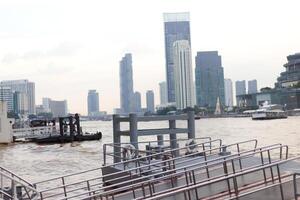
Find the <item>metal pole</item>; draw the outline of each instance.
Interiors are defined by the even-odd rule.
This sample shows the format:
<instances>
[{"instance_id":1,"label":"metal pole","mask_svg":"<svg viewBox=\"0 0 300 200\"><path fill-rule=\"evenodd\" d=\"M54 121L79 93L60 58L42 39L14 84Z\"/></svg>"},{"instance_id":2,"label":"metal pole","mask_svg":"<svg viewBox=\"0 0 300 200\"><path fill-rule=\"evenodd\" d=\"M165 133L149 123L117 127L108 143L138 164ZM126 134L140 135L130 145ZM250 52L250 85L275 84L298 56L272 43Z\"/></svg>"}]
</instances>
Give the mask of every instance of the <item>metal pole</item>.
<instances>
[{"instance_id":1,"label":"metal pole","mask_svg":"<svg viewBox=\"0 0 300 200\"><path fill-rule=\"evenodd\" d=\"M170 140L171 149L176 149L177 147L177 137L176 133L172 134L169 134ZM174 120L169 120L169 129L176 129L176 121ZM175 153L175 156L178 156L179 154L179 153L177 150Z\"/></svg>"},{"instance_id":2,"label":"metal pole","mask_svg":"<svg viewBox=\"0 0 300 200\"><path fill-rule=\"evenodd\" d=\"M138 149L138 139L137 122L137 115L133 113L129 114L129 121L130 125L129 123L130 135L130 143L135 146L136 149Z\"/></svg>"},{"instance_id":3,"label":"metal pole","mask_svg":"<svg viewBox=\"0 0 300 200\"><path fill-rule=\"evenodd\" d=\"M188 114L188 138L190 139L194 139L195 137L195 116L194 111L190 111L186 114Z\"/></svg>"},{"instance_id":4,"label":"metal pole","mask_svg":"<svg viewBox=\"0 0 300 200\"><path fill-rule=\"evenodd\" d=\"M114 155L114 163L120 162L121 161L120 157L121 159L120 145L121 141L119 140L121 140L119 132L120 132L120 123L118 119L120 116L115 114L114 116L113 114L113 140L114 146L113 144L114 153L115 157Z\"/></svg>"}]
</instances>

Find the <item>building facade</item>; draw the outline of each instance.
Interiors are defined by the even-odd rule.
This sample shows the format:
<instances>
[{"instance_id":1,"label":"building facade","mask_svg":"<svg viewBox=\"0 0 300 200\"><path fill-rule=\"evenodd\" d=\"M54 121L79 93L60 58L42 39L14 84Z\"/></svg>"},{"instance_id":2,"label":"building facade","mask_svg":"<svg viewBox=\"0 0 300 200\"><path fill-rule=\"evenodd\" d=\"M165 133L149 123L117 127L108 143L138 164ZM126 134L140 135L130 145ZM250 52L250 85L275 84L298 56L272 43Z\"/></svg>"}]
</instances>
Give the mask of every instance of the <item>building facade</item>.
<instances>
[{"instance_id":1,"label":"building facade","mask_svg":"<svg viewBox=\"0 0 300 200\"><path fill-rule=\"evenodd\" d=\"M136 91L137 92L134 92L133 100L134 102L134 112L138 113L141 112L142 108L141 103L141 93Z\"/></svg>"},{"instance_id":2,"label":"building facade","mask_svg":"<svg viewBox=\"0 0 300 200\"><path fill-rule=\"evenodd\" d=\"M0 86L0 101L2 101L6 102L7 107L7 111L9 112L13 111L13 95L12 91L10 87L4 87Z\"/></svg>"},{"instance_id":3,"label":"building facade","mask_svg":"<svg viewBox=\"0 0 300 200\"><path fill-rule=\"evenodd\" d=\"M146 101L147 111L153 113L155 112L155 107L154 96L154 92L152 90L148 90L146 93Z\"/></svg>"},{"instance_id":4,"label":"building facade","mask_svg":"<svg viewBox=\"0 0 300 200\"><path fill-rule=\"evenodd\" d=\"M50 100L50 104L49 105L51 112L53 115L53 117L64 117L68 114L67 107L67 102L66 100L58 101L54 100Z\"/></svg>"},{"instance_id":5,"label":"building facade","mask_svg":"<svg viewBox=\"0 0 300 200\"><path fill-rule=\"evenodd\" d=\"M18 92L23 93L26 97L27 101L23 101L28 105L21 105L21 107L27 107L28 109L28 113L26 114L34 114L35 112L35 83L31 82L30 82L27 80L10 80L6 81L2 81L0 82L0 86L4 87L8 87L11 88L12 92Z\"/></svg>"},{"instance_id":6,"label":"building facade","mask_svg":"<svg viewBox=\"0 0 300 200\"><path fill-rule=\"evenodd\" d=\"M123 113L126 114L127 114L133 111L133 80L132 61L132 55L128 53L121 59L120 64L119 76L120 78L120 109L121 107Z\"/></svg>"},{"instance_id":7,"label":"building facade","mask_svg":"<svg viewBox=\"0 0 300 200\"><path fill-rule=\"evenodd\" d=\"M160 94L160 105L166 105L168 103L167 94L167 85L165 81L164 82L160 82L159 84Z\"/></svg>"},{"instance_id":8,"label":"building facade","mask_svg":"<svg viewBox=\"0 0 300 200\"><path fill-rule=\"evenodd\" d=\"M95 90L89 90L88 93L87 99L88 111L88 115L91 116L92 116L99 113L100 109L99 111L99 95L97 91Z\"/></svg>"},{"instance_id":9,"label":"building facade","mask_svg":"<svg viewBox=\"0 0 300 200\"><path fill-rule=\"evenodd\" d=\"M229 107L233 107L233 87L231 79L224 79L224 84L225 100L225 106Z\"/></svg>"},{"instance_id":10,"label":"building facade","mask_svg":"<svg viewBox=\"0 0 300 200\"><path fill-rule=\"evenodd\" d=\"M195 103L195 97L193 84L194 84L193 80L193 76L192 61L190 45L188 40L179 40L175 42L174 43L173 49L174 61L174 69L175 91L175 100L177 109L183 109L189 107L194 107Z\"/></svg>"},{"instance_id":11,"label":"building facade","mask_svg":"<svg viewBox=\"0 0 300 200\"><path fill-rule=\"evenodd\" d=\"M257 92L257 80L253 79L255 80L249 80L248 83L248 94L258 93Z\"/></svg>"},{"instance_id":12,"label":"building facade","mask_svg":"<svg viewBox=\"0 0 300 200\"><path fill-rule=\"evenodd\" d=\"M190 26L189 13L184 12L186 13L164 13L164 30L165 46L165 50L166 72L167 92L167 96L168 102L175 102L175 91L174 70L174 63L173 46L175 41L180 40L187 40L188 42L191 47L190 30Z\"/></svg>"},{"instance_id":13,"label":"building facade","mask_svg":"<svg viewBox=\"0 0 300 200\"><path fill-rule=\"evenodd\" d=\"M224 83L224 73L222 65L221 57L218 53L218 51L205 51L203 52L197 52L196 61L195 75L196 83L196 95L197 105L202 107L206 107L214 109L216 105L218 97L220 102L221 106L224 106L225 102Z\"/></svg>"},{"instance_id":14,"label":"building facade","mask_svg":"<svg viewBox=\"0 0 300 200\"><path fill-rule=\"evenodd\" d=\"M236 96L241 95L247 94L246 89L246 81L244 80L240 81L236 81L235 83L236 91Z\"/></svg>"}]
</instances>

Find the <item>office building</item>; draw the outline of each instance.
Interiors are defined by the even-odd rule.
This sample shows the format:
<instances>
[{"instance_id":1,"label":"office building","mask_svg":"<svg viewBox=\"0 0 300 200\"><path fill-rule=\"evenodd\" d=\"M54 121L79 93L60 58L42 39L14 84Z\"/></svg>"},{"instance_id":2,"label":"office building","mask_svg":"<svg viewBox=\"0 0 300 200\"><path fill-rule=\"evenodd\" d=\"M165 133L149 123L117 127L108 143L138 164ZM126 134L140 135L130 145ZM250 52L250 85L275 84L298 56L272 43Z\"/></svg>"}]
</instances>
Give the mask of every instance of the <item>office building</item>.
<instances>
[{"instance_id":1,"label":"office building","mask_svg":"<svg viewBox=\"0 0 300 200\"><path fill-rule=\"evenodd\" d=\"M53 115L53 117L63 117L67 116L68 113L67 108L67 101L65 100L60 101L54 100L50 100L49 105L51 112Z\"/></svg>"},{"instance_id":2,"label":"office building","mask_svg":"<svg viewBox=\"0 0 300 200\"><path fill-rule=\"evenodd\" d=\"M258 93L257 92L257 80L253 79L255 80L249 80L248 83L248 94Z\"/></svg>"},{"instance_id":3,"label":"office building","mask_svg":"<svg viewBox=\"0 0 300 200\"><path fill-rule=\"evenodd\" d=\"M4 81L0 82L0 86L4 87L8 87L11 88L12 92L18 92L23 93L26 97L27 100L22 102L26 102L27 105L21 105L21 107L27 107L28 109L28 114L34 114L35 112L35 84L32 82L27 81L29 80L7 80L9 81Z\"/></svg>"},{"instance_id":4,"label":"office building","mask_svg":"<svg viewBox=\"0 0 300 200\"><path fill-rule=\"evenodd\" d=\"M2 101L6 102L7 107L7 111L9 112L13 111L13 95L12 91L10 87L4 87L0 86L0 101Z\"/></svg>"},{"instance_id":5,"label":"office building","mask_svg":"<svg viewBox=\"0 0 300 200\"><path fill-rule=\"evenodd\" d=\"M20 114L24 115L29 113L28 100L28 95L24 94L26 93L15 91L13 94L13 103L14 113Z\"/></svg>"},{"instance_id":6,"label":"office building","mask_svg":"<svg viewBox=\"0 0 300 200\"><path fill-rule=\"evenodd\" d=\"M90 90L89 89L87 98L88 112L88 116L92 116L99 113L99 96L98 92L95 91L97 90Z\"/></svg>"},{"instance_id":7,"label":"office building","mask_svg":"<svg viewBox=\"0 0 300 200\"><path fill-rule=\"evenodd\" d=\"M155 112L155 108L154 97L154 92L152 90L148 90L146 93L146 99L147 111L153 113Z\"/></svg>"},{"instance_id":8,"label":"office building","mask_svg":"<svg viewBox=\"0 0 300 200\"><path fill-rule=\"evenodd\" d=\"M46 112L50 112L50 100L52 99L48 98L42 98L42 105L45 111Z\"/></svg>"},{"instance_id":9,"label":"office building","mask_svg":"<svg viewBox=\"0 0 300 200\"><path fill-rule=\"evenodd\" d=\"M224 79L224 83L225 99L225 106L229 107L233 107L233 87L231 79Z\"/></svg>"},{"instance_id":10,"label":"office building","mask_svg":"<svg viewBox=\"0 0 300 200\"><path fill-rule=\"evenodd\" d=\"M241 95L247 94L246 93L246 81L244 80L240 81L236 81L235 83L236 91L236 96Z\"/></svg>"},{"instance_id":11,"label":"office building","mask_svg":"<svg viewBox=\"0 0 300 200\"><path fill-rule=\"evenodd\" d=\"M132 58L131 54L128 53L121 59L120 64L119 76L120 78L120 109L121 107L123 113L126 114L127 114L133 111L133 79L132 62Z\"/></svg>"},{"instance_id":12,"label":"office building","mask_svg":"<svg viewBox=\"0 0 300 200\"><path fill-rule=\"evenodd\" d=\"M134 112L138 113L141 112L142 107L141 106L141 93L136 91L134 94L133 98L134 100L133 99L134 103Z\"/></svg>"},{"instance_id":13,"label":"office building","mask_svg":"<svg viewBox=\"0 0 300 200\"><path fill-rule=\"evenodd\" d=\"M188 40L179 40L175 42L174 43L173 49L174 61L174 69L175 91L175 100L177 109L183 109L189 107L194 107L195 103L194 98L195 100L193 82L192 62L190 45Z\"/></svg>"},{"instance_id":14,"label":"office building","mask_svg":"<svg viewBox=\"0 0 300 200\"><path fill-rule=\"evenodd\" d=\"M187 40L188 42L191 47L190 30L190 26L189 13L164 13L164 27L165 49L166 72L167 91L168 95L167 96L168 102L175 102L175 93L174 70L174 63L173 46L175 41L180 40Z\"/></svg>"},{"instance_id":15,"label":"office building","mask_svg":"<svg viewBox=\"0 0 300 200\"><path fill-rule=\"evenodd\" d=\"M225 102L224 83L224 74L221 57L218 53L218 51L203 51L201 52L197 52L196 61L195 75L196 83L196 95L197 105L203 107L211 108L214 111L217 103L217 99L219 98L220 106L224 106Z\"/></svg>"},{"instance_id":16,"label":"office building","mask_svg":"<svg viewBox=\"0 0 300 200\"><path fill-rule=\"evenodd\" d=\"M160 104L163 105L167 104L168 103L167 94L167 85L165 81L164 82L160 82L159 84L160 94Z\"/></svg>"}]
</instances>

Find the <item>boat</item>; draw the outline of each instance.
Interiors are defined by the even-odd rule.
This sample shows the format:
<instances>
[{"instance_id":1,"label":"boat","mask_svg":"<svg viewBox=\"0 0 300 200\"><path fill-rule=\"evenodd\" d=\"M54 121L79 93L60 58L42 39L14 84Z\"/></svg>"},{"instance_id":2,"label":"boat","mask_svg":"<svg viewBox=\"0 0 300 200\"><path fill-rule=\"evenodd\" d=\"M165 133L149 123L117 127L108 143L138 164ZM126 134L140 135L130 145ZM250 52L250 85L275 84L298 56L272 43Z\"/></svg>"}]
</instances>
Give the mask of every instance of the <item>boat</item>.
<instances>
[{"instance_id":1,"label":"boat","mask_svg":"<svg viewBox=\"0 0 300 200\"><path fill-rule=\"evenodd\" d=\"M288 113L286 111L282 110L282 106L281 105L273 104L267 104L267 103L262 106L262 107L258 109L254 112L252 114L252 119L255 120L261 120L278 119L284 119L288 117Z\"/></svg>"}]
</instances>

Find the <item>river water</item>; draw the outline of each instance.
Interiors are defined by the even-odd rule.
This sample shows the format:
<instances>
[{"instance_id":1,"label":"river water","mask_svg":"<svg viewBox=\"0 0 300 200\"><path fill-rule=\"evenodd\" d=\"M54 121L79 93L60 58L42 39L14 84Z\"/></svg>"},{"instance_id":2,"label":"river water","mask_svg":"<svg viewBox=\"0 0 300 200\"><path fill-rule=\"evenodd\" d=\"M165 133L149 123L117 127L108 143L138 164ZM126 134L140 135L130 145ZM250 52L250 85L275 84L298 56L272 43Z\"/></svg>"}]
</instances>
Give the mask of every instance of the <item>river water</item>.
<instances>
[{"instance_id":1,"label":"river water","mask_svg":"<svg viewBox=\"0 0 300 200\"><path fill-rule=\"evenodd\" d=\"M104 143L112 142L112 122L94 121L82 122L83 127L92 131L99 130L104 134L101 141L88 141L80 143L74 146L70 144L39 145L32 143L22 143L0 146L0 165L13 171L24 178L32 182L43 180L71 173L93 168L100 167L103 162L103 154L102 147ZM260 145L265 145L277 143L287 144L290 148L290 155L300 155L300 117L290 117L287 119L260 121L254 121L249 118L216 118L196 120L196 137L200 137L209 136L213 139L222 139L224 144L229 144L235 142L252 139L258 139ZM167 123L161 122L154 123L144 123L139 125L139 128L167 127ZM186 125L182 122L177 124L178 128ZM124 125L122 128L125 129Z\"/></svg>"}]
</instances>

